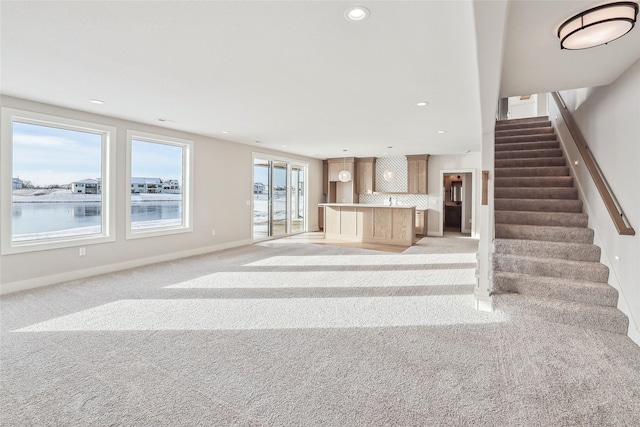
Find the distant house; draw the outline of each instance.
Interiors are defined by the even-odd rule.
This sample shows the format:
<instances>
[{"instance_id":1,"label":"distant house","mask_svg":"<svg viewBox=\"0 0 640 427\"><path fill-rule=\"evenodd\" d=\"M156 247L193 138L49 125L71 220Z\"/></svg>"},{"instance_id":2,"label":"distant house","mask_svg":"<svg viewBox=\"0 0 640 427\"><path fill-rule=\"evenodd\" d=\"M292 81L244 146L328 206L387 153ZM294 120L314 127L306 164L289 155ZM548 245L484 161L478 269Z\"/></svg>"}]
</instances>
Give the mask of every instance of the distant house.
<instances>
[{"instance_id":1,"label":"distant house","mask_svg":"<svg viewBox=\"0 0 640 427\"><path fill-rule=\"evenodd\" d=\"M133 177L131 180L131 194L148 193L162 193L164 188L162 180L159 178L153 178Z\"/></svg>"},{"instance_id":2,"label":"distant house","mask_svg":"<svg viewBox=\"0 0 640 427\"><path fill-rule=\"evenodd\" d=\"M22 189L23 187L23 181L19 178L12 178L12 189Z\"/></svg>"},{"instance_id":3,"label":"distant house","mask_svg":"<svg viewBox=\"0 0 640 427\"><path fill-rule=\"evenodd\" d=\"M170 180L162 180L162 184L163 192L166 193L180 193L181 191L180 185L178 180L172 179L168 179Z\"/></svg>"},{"instance_id":4,"label":"distant house","mask_svg":"<svg viewBox=\"0 0 640 427\"><path fill-rule=\"evenodd\" d=\"M266 185L261 183L254 183L254 194L264 194L266 190Z\"/></svg>"},{"instance_id":5,"label":"distant house","mask_svg":"<svg viewBox=\"0 0 640 427\"><path fill-rule=\"evenodd\" d=\"M72 193L83 194L101 194L101 180L97 179L85 179L71 183L71 187Z\"/></svg>"}]
</instances>

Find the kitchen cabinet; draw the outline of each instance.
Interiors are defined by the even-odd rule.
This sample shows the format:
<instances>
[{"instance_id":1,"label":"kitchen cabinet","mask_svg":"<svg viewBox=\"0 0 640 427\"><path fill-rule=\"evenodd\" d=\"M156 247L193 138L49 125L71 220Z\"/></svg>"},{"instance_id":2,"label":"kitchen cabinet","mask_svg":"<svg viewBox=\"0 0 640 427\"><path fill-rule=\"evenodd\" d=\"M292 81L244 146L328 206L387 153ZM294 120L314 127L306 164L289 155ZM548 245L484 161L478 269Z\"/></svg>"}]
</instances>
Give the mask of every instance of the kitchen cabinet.
<instances>
[{"instance_id":1,"label":"kitchen cabinet","mask_svg":"<svg viewBox=\"0 0 640 427\"><path fill-rule=\"evenodd\" d=\"M428 194L428 186L427 188L428 181L427 177L428 167L427 168L429 155L407 155L408 179L407 192L410 194Z\"/></svg>"},{"instance_id":2,"label":"kitchen cabinet","mask_svg":"<svg viewBox=\"0 0 640 427\"><path fill-rule=\"evenodd\" d=\"M328 164L328 170L329 182L334 182L339 181L339 174L342 170L346 170L350 172L352 176L352 181L354 176L354 157L348 158L335 158L327 160Z\"/></svg>"},{"instance_id":3,"label":"kitchen cabinet","mask_svg":"<svg viewBox=\"0 0 640 427\"><path fill-rule=\"evenodd\" d=\"M327 201L330 203L358 203L358 197L356 187L354 169L354 157L349 158L335 158L326 160L328 164ZM352 179L346 183L339 180L339 174L342 170L346 170L351 173Z\"/></svg>"},{"instance_id":4,"label":"kitchen cabinet","mask_svg":"<svg viewBox=\"0 0 640 427\"><path fill-rule=\"evenodd\" d=\"M410 246L415 243L415 236L413 232L415 228L415 206L391 206L356 204L330 204L325 204L325 239L343 240L355 242L376 243L395 245Z\"/></svg>"},{"instance_id":5,"label":"kitchen cabinet","mask_svg":"<svg viewBox=\"0 0 640 427\"><path fill-rule=\"evenodd\" d=\"M427 209L416 209L415 232L416 235L423 236L427 235Z\"/></svg>"},{"instance_id":6,"label":"kitchen cabinet","mask_svg":"<svg viewBox=\"0 0 640 427\"><path fill-rule=\"evenodd\" d=\"M324 218L325 210L324 206L319 206L318 209L318 228L321 230L325 229L324 228Z\"/></svg>"},{"instance_id":7,"label":"kitchen cabinet","mask_svg":"<svg viewBox=\"0 0 640 427\"><path fill-rule=\"evenodd\" d=\"M355 158L356 166L356 189L358 194L372 194L375 187L375 163L376 159L372 157L367 158Z\"/></svg>"},{"instance_id":8,"label":"kitchen cabinet","mask_svg":"<svg viewBox=\"0 0 640 427\"><path fill-rule=\"evenodd\" d=\"M323 160L323 194L326 195L328 194L329 183L328 172L328 164L327 160Z\"/></svg>"}]
</instances>

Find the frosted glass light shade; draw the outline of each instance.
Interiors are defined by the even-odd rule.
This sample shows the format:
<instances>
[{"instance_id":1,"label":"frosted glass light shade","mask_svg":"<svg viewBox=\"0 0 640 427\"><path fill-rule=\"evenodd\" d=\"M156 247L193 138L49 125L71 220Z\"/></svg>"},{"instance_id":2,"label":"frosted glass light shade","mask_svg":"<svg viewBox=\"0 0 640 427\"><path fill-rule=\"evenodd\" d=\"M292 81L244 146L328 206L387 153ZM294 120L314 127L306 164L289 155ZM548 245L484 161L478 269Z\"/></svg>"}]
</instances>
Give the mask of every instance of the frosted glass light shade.
<instances>
[{"instance_id":1,"label":"frosted glass light shade","mask_svg":"<svg viewBox=\"0 0 640 427\"><path fill-rule=\"evenodd\" d=\"M559 28L557 34L561 41L561 49L575 50L593 47L608 43L624 35L633 29L637 17L639 6L634 2L617 2L599 6L588 10L574 16L563 23Z\"/></svg>"},{"instance_id":2,"label":"frosted glass light shade","mask_svg":"<svg viewBox=\"0 0 640 427\"><path fill-rule=\"evenodd\" d=\"M347 170L341 170L338 175L338 179L342 182L347 182L351 181L352 177L351 176L351 172Z\"/></svg>"},{"instance_id":3,"label":"frosted glass light shade","mask_svg":"<svg viewBox=\"0 0 640 427\"><path fill-rule=\"evenodd\" d=\"M395 171L388 169L386 169L383 173L383 177L385 181L391 182L392 181L396 178L396 174Z\"/></svg>"}]
</instances>

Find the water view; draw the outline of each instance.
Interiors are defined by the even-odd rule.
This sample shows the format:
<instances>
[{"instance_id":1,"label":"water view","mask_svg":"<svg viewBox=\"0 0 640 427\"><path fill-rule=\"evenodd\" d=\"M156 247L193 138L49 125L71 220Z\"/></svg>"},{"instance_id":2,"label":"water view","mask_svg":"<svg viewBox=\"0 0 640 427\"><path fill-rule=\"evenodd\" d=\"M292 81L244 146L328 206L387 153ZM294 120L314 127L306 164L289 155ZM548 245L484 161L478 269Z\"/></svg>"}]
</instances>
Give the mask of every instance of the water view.
<instances>
[{"instance_id":1,"label":"water view","mask_svg":"<svg viewBox=\"0 0 640 427\"><path fill-rule=\"evenodd\" d=\"M88 234L101 234L102 210L101 202L49 202L27 203L12 203L12 233L14 241L37 239L67 235ZM178 200L165 201L133 202L131 208L132 228L139 229L170 225L180 225L182 218L182 202Z\"/></svg>"}]
</instances>

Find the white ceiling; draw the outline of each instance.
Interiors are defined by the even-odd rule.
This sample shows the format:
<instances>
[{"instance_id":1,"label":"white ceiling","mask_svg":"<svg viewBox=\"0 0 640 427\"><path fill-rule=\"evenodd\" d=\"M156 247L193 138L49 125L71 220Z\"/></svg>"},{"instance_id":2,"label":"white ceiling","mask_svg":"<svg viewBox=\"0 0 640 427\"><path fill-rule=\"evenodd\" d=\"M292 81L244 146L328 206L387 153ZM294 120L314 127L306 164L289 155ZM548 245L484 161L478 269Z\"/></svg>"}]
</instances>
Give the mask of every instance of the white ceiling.
<instances>
[{"instance_id":1,"label":"white ceiling","mask_svg":"<svg viewBox=\"0 0 640 427\"><path fill-rule=\"evenodd\" d=\"M201 1L85 1L1 2L1 94L8 95L190 132L247 144L252 144L311 157L342 157L346 148L348 156L390 156L408 154L454 154L480 150L483 116L481 106L495 106L497 77L496 66L501 54L476 54L476 29L498 29L488 37L480 37L480 48L504 37L503 19L484 11L471 1ZM574 87L608 83L639 57L638 30L607 47L580 52L561 52L552 30L559 22L589 3L581 1L511 1L508 10L500 93L521 94ZM357 3L371 10L369 20L352 24L343 18L346 8ZM577 65L602 64L602 55L607 56L607 69L599 73ZM91 97L105 100L105 105L90 104ZM420 101L430 102L425 108L415 106ZM159 123L160 118L176 121L172 123ZM578 54L585 58L584 62L573 60ZM480 4L506 3L476 1ZM496 42L496 53L503 48Z\"/></svg>"},{"instance_id":2,"label":"white ceiling","mask_svg":"<svg viewBox=\"0 0 640 427\"><path fill-rule=\"evenodd\" d=\"M636 28L625 36L606 45L589 49L572 51L560 49L556 32L561 23L578 13L600 4L613 2L571 0L565 1L551 1L511 0L509 4L505 38L500 96L504 97L553 91L606 85L612 83L615 79L640 58L640 29Z\"/></svg>"}]
</instances>

